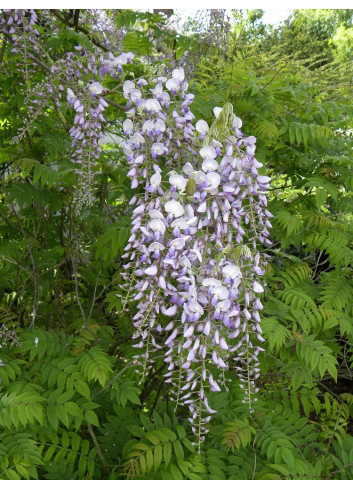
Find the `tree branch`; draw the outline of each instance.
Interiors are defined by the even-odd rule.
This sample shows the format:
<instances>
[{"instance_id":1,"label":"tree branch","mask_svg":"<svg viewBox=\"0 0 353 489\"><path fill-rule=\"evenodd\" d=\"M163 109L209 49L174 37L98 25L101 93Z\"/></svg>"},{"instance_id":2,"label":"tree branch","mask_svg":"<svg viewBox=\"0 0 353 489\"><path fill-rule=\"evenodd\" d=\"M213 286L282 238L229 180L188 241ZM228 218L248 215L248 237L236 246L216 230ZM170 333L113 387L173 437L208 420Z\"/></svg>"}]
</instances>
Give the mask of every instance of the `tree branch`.
<instances>
[{"instance_id":1,"label":"tree branch","mask_svg":"<svg viewBox=\"0 0 353 489\"><path fill-rule=\"evenodd\" d=\"M109 50L97 40L93 37L91 33L85 28L83 26L75 25L75 21L77 9L75 12L74 23L70 22L67 18L66 20L59 11L55 9L50 9L50 12L59 20L70 28L75 27L75 30L83 33L89 38L91 42L101 49L106 52L110 51ZM77 19L78 21L78 16Z\"/></svg>"},{"instance_id":2,"label":"tree branch","mask_svg":"<svg viewBox=\"0 0 353 489\"><path fill-rule=\"evenodd\" d=\"M97 439L94 433L91 423L87 422L88 430L91 437L94 443L97 453L98 456L102 462L104 469L104 470L108 476L109 473L109 467L107 462L104 457Z\"/></svg>"},{"instance_id":3,"label":"tree branch","mask_svg":"<svg viewBox=\"0 0 353 489\"><path fill-rule=\"evenodd\" d=\"M92 395L92 398L96 397L98 395L108 389L113 382L126 370L137 363L135 363L135 360L134 360L130 362L120 371L101 389Z\"/></svg>"},{"instance_id":4,"label":"tree branch","mask_svg":"<svg viewBox=\"0 0 353 489\"><path fill-rule=\"evenodd\" d=\"M76 31L78 31L79 27L79 21L80 9L75 9L74 17L74 21L73 21L75 28Z\"/></svg>"},{"instance_id":5,"label":"tree branch","mask_svg":"<svg viewBox=\"0 0 353 489\"><path fill-rule=\"evenodd\" d=\"M126 112L130 109L128 109L121 105L111 100L104 97L103 98L108 104L120 109L121 110L125 112Z\"/></svg>"},{"instance_id":6,"label":"tree branch","mask_svg":"<svg viewBox=\"0 0 353 489\"><path fill-rule=\"evenodd\" d=\"M30 326L31 329L35 324L35 322L37 310L37 290L38 286L37 281L36 268L32 251L27 235L22 225L20 218L17 214L15 210L14 206L12 206L13 212L15 216L22 234L25 240L29 254L32 266L33 272L34 290L34 294L32 314L32 318Z\"/></svg>"}]
</instances>

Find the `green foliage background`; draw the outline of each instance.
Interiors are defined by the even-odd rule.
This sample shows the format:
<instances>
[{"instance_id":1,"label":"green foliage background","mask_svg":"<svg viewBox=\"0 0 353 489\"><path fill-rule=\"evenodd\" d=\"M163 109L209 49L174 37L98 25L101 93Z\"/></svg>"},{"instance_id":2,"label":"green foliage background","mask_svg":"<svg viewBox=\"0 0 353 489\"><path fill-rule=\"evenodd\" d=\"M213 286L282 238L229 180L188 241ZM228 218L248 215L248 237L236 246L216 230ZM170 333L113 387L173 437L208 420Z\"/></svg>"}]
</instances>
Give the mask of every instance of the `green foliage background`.
<instances>
[{"instance_id":1,"label":"green foliage background","mask_svg":"<svg viewBox=\"0 0 353 489\"><path fill-rule=\"evenodd\" d=\"M212 108L231 101L246 133L257 136L257 157L273 180L267 199L274 217L262 324L267 350L262 356L259 399L251 416L241 401L242 392L234 379L228 392L213 395L211 405L218 411L209 424L210 431L200 453L196 453L186 411L175 411L163 381L164 360L158 359L150 377L141 385L133 367L132 324L133 311L124 311L118 297L123 248L128 240L131 192L125 160L116 144L106 143L100 159L96 205L76 216L73 189L76 180L75 169L69 157L71 143L67 131L73 117L64 103L61 113L50 108L38 116L18 145L12 142L27 115L25 97L17 87L26 83L29 91L46 78L38 68L26 81L16 64L21 61L4 42L0 46L0 291L0 323L17 332L19 343L2 347L0 374L0 479L353 479L353 366L353 275L352 222L353 202L352 19L352 10L295 11L282 27L274 29L261 24L262 11L250 11L244 16L234 13L235 26L226 44L205 46L191 28L187 36L165 29L167 19L160 14L122 10L111 14L117 27L126 33L122 49L137 54L136 75L149 70L148 59L161 53L184 63L197 58L189 86L196 95L192 108L196 116L212 121ZM86 32L76 32L53 13L41 14L40 35L55 60L79 43L86 46L99 42L99 33L91 33L88 16ZM124 120L124 112L111 105L106 111L108 132L120 135L119 121ZM157 66L168 61L153 61ZM112 100L122 102L113 93Z\"/></svg>"}]
</instances>

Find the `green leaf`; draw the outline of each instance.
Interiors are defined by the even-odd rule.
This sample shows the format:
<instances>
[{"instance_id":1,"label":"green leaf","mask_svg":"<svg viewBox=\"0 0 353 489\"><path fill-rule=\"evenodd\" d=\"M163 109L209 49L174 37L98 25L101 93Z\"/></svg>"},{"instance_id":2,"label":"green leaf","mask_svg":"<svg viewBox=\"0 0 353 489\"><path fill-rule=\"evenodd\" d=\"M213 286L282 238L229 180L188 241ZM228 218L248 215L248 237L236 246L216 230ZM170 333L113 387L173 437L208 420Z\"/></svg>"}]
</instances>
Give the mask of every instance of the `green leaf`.
<instances>
[{"instance_id":1,"label":"green leaf","mask_svg":"<svg viewBox=\"0 0 353 489\"><path fill-rule=\"evenodd\" d=\"M295 391L299 388L302 383L303 379L301 374L299 372L295 371L294 371L292 375L292 386L294 391Z\"/></svg>"},{"instance_id":2,"label":"green leaf","mask_svg":"<svg viewBox=\"0 0 353 489\"><path fill-rule=\"evenodd\" d=\"M287 464L292 467L295 467L295 464L294 457L292 452L289 448L283 447L281 451L281 454L283 461Z\"/></svg>"},{"instance_id":3,"label":"green leaf","mask_svg":"<svg viewBox=\"0 0 353 489\"><path fill-rule=\"evenodd\" d=\"M28 480L30 478L28 470L21 464L16 464L16 471L23 477Z\"/></svg>"},{"instance_id":4,"label":"green leaf","mask_svg":"<svg viewBox=\"0 0 353 489\"><path fill-rule=\"evenodd\" d=\"M169 465L171 458L172 453L172 449L171 442L170 444L169 442L165 444L163 448L163 455L164 461L167 467Z\"/></svg>"},{"instance_id":5,"label":"green leaf","mask_svg":"<svg viewBox=\"0 0 353 489\"><path fill-rule=\"evenodd\" d=\"M180 442L177 440L178 441L174 441L173 444L174 451L178 460L183 460L184 458L184 451Z\"/></svg>"},{"instance_id":6,"label":"green leaf","mask_svg":"<svg viewBox=\"0 0 353 489\"><path fill-rule=\"evenodd\" d=\"M72 402L66 402L65 405L66 410L73 416L83 417L82 416L83 414L81 409L76 403Z\"/></svg>"},{"instance_id":7,"label":"green leaf","mask_svg":"<svg viewBox=\"0 0 353 489\"><path fill-rule=\"evenodd\" d=\"M316 191L316 204L318 209L320 209L322 205L323 205L327 198L327 192L326 190L322 188L318 188Z\"/></svg>"},{"instance_id":8,"label":"green leaf","mask_svg":"<svg viewBox=\"0 0 353 489\"><path fill-rule=\"evenodd\" d=\"M90 391L88 386L86 382L82 380L79 379L75 381L75 388L79 394L88 399L90 399Z\"/></svg>"},{"instance_id":9,"label":"green leaf","mask_svg":"<svg viewBox=\"0 0 353 489\"><path fill-rule=\"evenodd\" d=\"M184 478L182 474L178 468L173 464L171 464L170 469L171 472L174 480L183 480Z\"/></svg>"},{"instance_id":10,"label":"green leaf","mask_svg":"<svg viewBox=\"0 0 353 489\"><path fill-rule=\"evenodd\" d=\"M154 469L157 473L157 471L161 464L163 456L163 449L161 445L159 445L155 447L154 452Z\"/></svg>"},{"instance_id":11,"label":"green leaf","mask_svg":"<svg viewBox=\"0 0 353 489\"><path fill-rule=\"evenodd\" d=\"M276 470L281 473L281 474L287 478L291 475L290 474L288 470L284 467L278 464L269 464L269 468L270 467L275 470Z\"/></svg>"},{"instance_id":12,"label":"green leaf","mask_svg":"<svg viewBox=\"0 0 353 489\"><path fill-rule=\"evenodd\" d=\"M93 410L87 410L84 415L86 420L87 421L93 425L98 427L99 426L99 422L98 418L96 414Z\"/></svg>"}]
</instances>

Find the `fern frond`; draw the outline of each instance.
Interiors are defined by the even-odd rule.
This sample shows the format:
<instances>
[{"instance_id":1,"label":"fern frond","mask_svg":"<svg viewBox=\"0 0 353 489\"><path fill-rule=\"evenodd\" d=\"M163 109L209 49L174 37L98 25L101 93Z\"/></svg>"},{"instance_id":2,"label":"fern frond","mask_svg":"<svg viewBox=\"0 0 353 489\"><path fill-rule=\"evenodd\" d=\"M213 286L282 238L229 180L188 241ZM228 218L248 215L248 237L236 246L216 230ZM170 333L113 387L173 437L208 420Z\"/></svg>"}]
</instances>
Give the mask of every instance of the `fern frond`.
<instances>
[{"instance_id":1,"label":"fern frond","mask_svg":"<svg viewBox=\"0 0 353 489\"><path fill-rule=\"evenodd\" d=\"M252 435L256 433L255 428L249 425L249 421L245 418L244 420L238 420L228 423L223 431L222 439L221 443L225 446L228 451L234 452L235 449L239 450L242 447L246 447L251 441Z\"/></svg>"},{"instance_id":2,"label":"fern frond","mask_svg":"<svg viewBox=\"0 0 353 489\"><path fill-rule=\"evenodd\" d=\"M303 217L308 220L308 228L314 227L318 231L325 232L329 230L337 230L343 232L348 232L348 226L344 223L339 222L332 219L329 215L325 215L321 213L307 211L303 213Z\"/></svg>"},{"instance_id":3,"label":"fern frond","mask_svg":"<svg viewBox=\"0 0 353 489\"><path fill-rule=\"evenodd\" d=\"M290 305L293 309L303 308L306 306L311 307L313 310L316 306L315 303L311 297L297 286L297 288L292 288L283 290L278 292L278 296L285 304Z\"/></svg>"},{"instance_id":4,"label":"fern frond","mask_svg":"<svg viewBox=\"0 0 353 489\"><path fill-rule=\"evenodd\" d=\"M279 132L277 126L272 122L265 120L263 121L262 121L257 125L255 133L257 134L258 138L266 141L273 141L277 139L278 138L278 134Z\"/></svg>"},{"instance_id":5,"label":"fern frond","mask_svg":"<svg viewBox=\"0 0 353 489\"><path fill-rule=\"evenodd\" d=\"M302 220L297 216L285 210L276 212L276 219L279 223L280 227L286 232L287 236L297 234L302 228Z\"/></svg>"},{"instance_id":6,"label":"fern frond","mask_svg":"<svg viewBox=\"0 0 353 489\"><path fill-rule=\"evenodd\" d=\"M280 323L278 321L276 317L263 318L261 325L264 337L269 344L270 350L279 349L285 344L286 339L290 337L290 332Z\"/></svg>"},{"instance_id":7,"label":"fern frond","mask_svg":"<svg viewBox=\"0 0 353 489\"><path fill-rule=\"evenodd\" d=\"M155 473L159 470L165 470L173 460L177 460L179 465L180 470L184 470L180 466L179 462L184 461L185 453L184 449L191 453L195 453L195 448L186 436L185 430L182 425L176 424L173 431L169 428L163 426L156 429L153 423L146 417L140 415L141 420L145 426L146 432L130 427L131 432L140 437L140 441L130 446L127 456L127 460L124 465L123 474L127 476L141 476L147 473Z\"/></svg>"},{"instance_id":8,"label":"fern frond","mask_svg":"<svg viewBox=\"0 0 353 489\"><path fill-rule=\"evenodd\" d=\"M346 266L353 261L353 251L347 246L348 242L346 235L337 231L330 231L326 234L314 232L306 236L306 240L308 244L327 253L329 256L331 262L336 265L342 265Z\"/></svg>"},{"instance_id":9,"label":"fern frond","mask_svg":"<svg viewBox=\"0 0 353 489\"><path fill-rule=\"evenodd\" d=\"M5 324L7 328L11 329L15 329L18 325L18 319L16 315L7 307L3 305L0 305L0 325Z\"/></svg>"},{"instance_id":10,"label":"fern frond","mask_svg":"<svg viewBox=\"0 0 353 489\"><path fill-rule=\"evenodd\" d=\"M89 441L81 437L79 433L68 431L62 431L52 435L51 439L43 439L40 447L40 451L43 456L44 468L51 479L56 478L60 479L73 478L74 471L77 473L76 478L83 479L92 477L97 466L96 455L96 449L90 445Z\"/></svg>"},{"instance_id":11,"label":"fern frond","mask_svg":"<svg viewBox=\"0 0 353 489\"><path fill-rule=\"evenodd\" d=\"M323 275L322 282L322 289L320 292L320 299L322 302L322 307L327 308L331 308L339 310L343 310L347 305L351 303L353 292L353 288L348 277L341 271L333 271Z\"/></svg>"},{"instance_id":12,"label":"fern frond","mask_svg":"<svg viewBox=\"0 0 353 489\"><path fill-rule=\"evenodd\" d=\"M306 146L308 142L314 142L316 141L324 143L331 137L335 134L332 129L328 127L315 124L310 124L310 125L297 122L294 122L289 125L289 136L291 144L297 143L298 144L304 143Z\"/></svg>"},{"instance_id":13,"label":"fern frond","mask_svg":"<svg viewBox=\"0 0 353 489\"><path fill-rule=\"evenodd\" d=\"M321 307L316 308L311 308L303 307L305 308L292 309L291 312L292 316L294 317L297 324L304 332L309 333L310 331L314 331L318 329L329 329L327 323L333 318L335 318L335 312L333 309L329 309Z\"/></svg>"},{"instance_id":14,"label":"fern frond","mask_svg":"<svg viewBox=\"0 0 353 489\"><path fill-rule=\"evenodd\" d=\"M19 432L12 432L10 433L4 433L0 434L0 449L1 471L1 480L6 480L34 479L38 479L37 469L36 466L42 466L43 462L40 450L38 448L38 444L32 439L31 434Z\"/></svg>"},{"instance_id":15,"label":"fern frond","mask_svg":"<svg viewBox=\"0 0 353 489\"><path fill-rule=\"evenodd\" d=\"M305 281L312 275L312 271L310 267L305 263L302 262L293 266L287 266L286 269L281 272L281 276L283 280L285 287L295 287L296 285Z\"/></svg>"},{"instance_id":16,"label":"fern frond","mask_svg":"<svg viewBox=\"0 0 353 489\"><path fill-rule=\"evenodd\" d=\"M28 392L25 392L17 394L15 392L11 393L6 392L0 399L0 426L1 426L10 430L14 428L18 429L20 425L25 428L29 424L38 423L42 426L44 417L43 406L44 398L40 395Z\"/></svg>"},{"instance_id":17,"label":"fern frond","mask_svg":"<svg viewBox=\"0 0 353 489\"><path fill-rule=\"evenodd\" d=\"M297 343L296 350L300 358L306 362L306 364L310 366L311 371L318 371L319 376L322 378L326 371L336 380L337 378L337 370L336 366L338 363L336 359L332 354L332 350L328 347L320 340L314 338L314 336L307 336L303 341Z\"/></svg>"},{"instance_id":18,"label":"fern frond","mask_svg":"<svg viewBox=\"0 0 353 489\"><path fill-rule=\"evenodd\" d=\"M111 363L111 357L103 351L97 347L93 347L82 355L81 355L79 360L78 365L86 381L98 381L103 388L106 383L112 370Z\"/></svg>"}]
</instances>

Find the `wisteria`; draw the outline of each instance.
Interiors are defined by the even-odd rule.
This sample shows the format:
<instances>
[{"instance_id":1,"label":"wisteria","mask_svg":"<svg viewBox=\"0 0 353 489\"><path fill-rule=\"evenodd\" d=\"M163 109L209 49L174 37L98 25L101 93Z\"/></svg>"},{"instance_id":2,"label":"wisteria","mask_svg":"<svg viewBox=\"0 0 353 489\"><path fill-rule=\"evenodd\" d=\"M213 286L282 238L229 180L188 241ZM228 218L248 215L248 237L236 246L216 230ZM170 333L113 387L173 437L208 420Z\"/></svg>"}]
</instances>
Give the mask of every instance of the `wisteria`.
<instances>
[{"instance_id":1,"label":"wisteria","mask_svg":"<svg viewBox=\"0 0 353 489\"><path fill-rule=\"evenodd\" d=\"M78 207L76 210L80 210L81 206L86 203L90 207L94 201L94 186L95 168L100 155L101 149L99 144L99 140L103 135L101 128L101 122L105 121L103 113L108 104L105 101L100 95L103 89L102 85L98 81L87 87L86 96L82 98L77 97L70 88L67 91L67 99L70 105L72 105L76 113L74 120L74 125L70 130L70 135L73 139L73 146L75 150L72 157L78 166L76 171L79 176L79 182L77 186L78 192L76 199Z\"/></svg>"},{"instance_id":2,"label":"wisteria","mask_svg":"<svg viewBox=\"0 0 353 489\"><path fill-rule=\"evenodd\" d=\"M189 405L191 425L199 443L203 441L211 414L216 411L209 405L209 391L217 392L227 385L225 371L235 367L250 410L256 391L255 380L259 375L259 353L263 351L259 311L263 308L258 295L264 291L260 281L265 272L266 255L260 252L259 245L269 245L270 212L266 208L267 203L265 194L271 178L258 174L262 165L254 156L256 139L241 132L242 121L234 115L230 104L214 110L216 118L210 129L206 121L200 120L194 125L194 116L189 108L194 96L188 92L183 69L174 69L171 79L157 78L151 86L143 82L124 81L123 91L132 108L123 126L127 140L121 145L131 168L128 174L138 192L131 202L134 206L131 234L124 257L128 260L124 268L125 289L121 297L136 304L137 312L134 317L137 360L144 378L162 353L168 370L164 382L171 384L170 393L177 404Z\"/></svg>"},{"instance_id":3,"label":"wisteria","mask_svg":"<svg viewBox=\"0 0 353 489\"><path fill-rule=\"evenodd\" d=\"M94 52L89 52L79 45L75 47L75 52L68 52L63 59L59 59L53 63L46 53L37 36L38 32L36 26L37 16L34 10L3 9L3 15L0 19L0 29L4 36L12 45L12 51L24 53L24 68L27 74L30 69L30 63L39 65L46 71L47 77L44 82L30 89L26 87L25 92L29 118L25 120L25 125L12 141L17 144L26 134L30 126L41 116L48 117L47 109L55 110L64 126L72 138L72 160L76 167L76 172L78 179L76 187L75 208L78 214L84 206L92 206L95 201L95 178L99 171L97 166L101 150L99 142L103 136L102 125L105 121L103 114L108 104L102 96L104 89L101 83L107 74L117 79L122 74L124 65L131 63L134 57L133 53L124 53L116 57L111 53L104 53L97 47ZM65 93L68 104L73 107L75 114L73 126L69 129L66 125L66 120L62 112L61 107ZM88 77L91 81L87 84L82 83L82 77ZM32 49L35 56L30 53Z\"/></svg>"},{"instance_id":4,"label":"wisteria","mask_svg":"<svg viewBox=\"0 0 353 489\"><path fill-rule=\"evenodd\" d=\"M31 44L35 51L38 51L36 36L39 34L37 28L36 30L37 15L33 9L2 9L3 16L0 19L0 30L6 37L6 38L11 40L14 45L13 52L17 52L21 49L26 48L26 42Z\"/></svg>"},{"instance_id":5,"label":"wisteria","mask_svg":"<svg viewBox=\"0 0 353 489\"><path fill-rule=\"evenodd\" d=\"M126 248L123 278L125 283L121 295L126 304L132 303L137 310L133 318L135 331L133 335L137 352L135 358L142 380L148 375L158 358L163 357L167 370L164 381L170 385L169 394L176 404L188 406L190 412L189 421L200 445L204 439L211 416L215 411L210 404L209 393L227 389L228 370L235 370L250 412L258 390L254 382L259 375L259 354L263 350L260 312L263 307L258 295L264 291L262 283L267 257L261 250L270 244L269 233L271 213L267 209L266 191L271 178L258 174L262 164L255 159L256 137L243 135L241 118L236 117L230 104L214 109L215 119L210 127L204 119L196 121L190 107L195 96L189 92L183 68L173 69L171 77L160 76L134 79L124 66L133 62L133 53L112 54L86 53L81 46L76 46L77 53L66 53L67 68L64 76L62 62L50 65L46 88L58 110L60 97L66 92L66 100L75 113L73 125L69 130L73 148L72 159L77 166L78 178L76 204L78 211L84 204L93 205L95 178L100 152L99 140L103 136L104 112L108 104L105 96L104 79L106 75L119 80L126 103L127 118L121 126L126 139L121 146L130 167L128 174L136 193L130 203L133 207L131 234ZM88 84L78 83L82 72L89 78ZM39 96L36 103L40 106L43 98Z\"/></svg>"}]
</instances>

